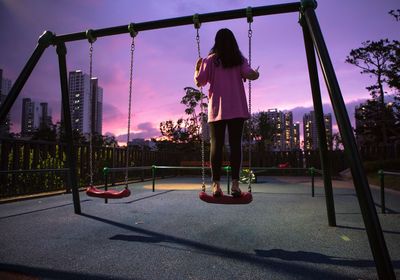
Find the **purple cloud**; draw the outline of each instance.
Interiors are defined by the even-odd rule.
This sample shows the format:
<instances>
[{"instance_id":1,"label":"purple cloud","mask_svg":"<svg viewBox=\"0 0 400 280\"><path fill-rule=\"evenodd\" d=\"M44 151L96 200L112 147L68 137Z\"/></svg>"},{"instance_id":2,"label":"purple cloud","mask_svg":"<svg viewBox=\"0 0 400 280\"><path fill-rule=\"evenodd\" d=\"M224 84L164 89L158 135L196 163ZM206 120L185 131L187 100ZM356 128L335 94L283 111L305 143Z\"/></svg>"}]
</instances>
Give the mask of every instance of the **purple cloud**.
<instances>
[{"instance_id":1,"label":"purple cloud","mask_svg":"<svg viewBox=\"0 0 400 280\"><path fill-rule=\"evenodd\" d=\"M161 136L160 129L159 131L158 127L155 127L153 123L148 122L142 123L141 123L137 125L137 131L130 133L130 138L131 140L136 138L149 139L154 138L152 137L157 137ZM117 136L117 141L122 142L126 142L127 138L127 134L125 133L126 134L121 134Z\"/></svg>"},{"instance_id":2,"label":"purple cloud","mask_svg":"<svg viewBox=\"0 0 400 280\"><path fill-rule=\"evenodd\" d=\"M254 5L254 1L218 1L212 5L194 0L185 1L173 0L165 4L153 0L136 2L133 10L131 1L60 1L42 0L38 1L0 1L0 33L2 37L0 48L0 67L5 77L15 81L37 43L38 36L46 29L61 34L127 24L131 22L141 22L226 10L232 10ZM193 66L197 56L195 30L192 25L141 32L136 38L132 111L134 130L139 130L136 124L151 123L157 131L159 122L169 119L176 119L184 115L184 109L180 103L184 86L193 86ZM312 103L302 34L297 13L253 18L253 66L260 65L261 78L253 83L253 112L276 107L281 110L299 107L308 107ZM398 8L397 1L372 2L359 9L361 1L354 1L341 6L332 0L320 2L316 11L338 78L345 100L355 100L369 97L365 87L373 82L367 77L361 76L355 67L344 63L345 58L352 48L360 47L362 41L387 37L394 39L398 37L398 24L387 14L389 10ZM94 72L104 90L104 130L119 135L126 133L128 104L130 39L128 33L116 36L99 38L94 45ZM24 88L11 113L13 129L18 131L20 120L22 97L28 97L49 103L55 119L59 119L61 99L58 72L58 64L55 50L52 46L47 49ZM244 55L248 55L247 23L245 19L203 23L200 31L202 56L206 56L213 44L215 32L224 26L233 30ZM67 42L67 62L68 70L80 69L89 72L88 41ZM329 99L320 74L323 103L327 103ZM337 21L337 14L341 14L341 20ZM271 4L282 3L274 0Z\"/></svg>"}]
</instances>

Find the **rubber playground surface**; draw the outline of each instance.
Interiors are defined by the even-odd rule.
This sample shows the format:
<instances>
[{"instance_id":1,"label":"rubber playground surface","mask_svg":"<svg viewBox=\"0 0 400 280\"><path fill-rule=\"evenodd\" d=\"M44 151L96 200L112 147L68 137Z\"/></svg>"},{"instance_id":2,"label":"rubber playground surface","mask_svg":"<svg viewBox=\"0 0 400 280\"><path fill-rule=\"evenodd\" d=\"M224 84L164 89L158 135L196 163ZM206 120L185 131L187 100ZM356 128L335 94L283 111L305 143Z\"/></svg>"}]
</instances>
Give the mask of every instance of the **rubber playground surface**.
<instances>
[{"instance_id":1,"label":"rubber playground surface","mask_svg":"<svg viewBox=\"0 0 400 280\"><path fill-rule=\"evenodd\" d=\"M74 214L72 196L67 194L0 204L0 279L198 279L377 279L377 274L355 192L350 182L333 181L337 227L328 227L324 192L321 179L316 179L315 197L311 196L311 179L304 177L261 177L258 184L253 184L253 203L246 205L218 205L204 203L197 197L201 187L200 178L177 177L157 181L155 193L151 191L151 182L143 182L130 185L132 196L119 200L111 200L105 205L104 200L86 196L84 192L80 193L82 215ZM386 190L386 214L381 214L379 188L371 187L376 207L397 278L400 278L400 192ZM244 191L248 186L242 185Z\"/></svg>"}]
</instances>

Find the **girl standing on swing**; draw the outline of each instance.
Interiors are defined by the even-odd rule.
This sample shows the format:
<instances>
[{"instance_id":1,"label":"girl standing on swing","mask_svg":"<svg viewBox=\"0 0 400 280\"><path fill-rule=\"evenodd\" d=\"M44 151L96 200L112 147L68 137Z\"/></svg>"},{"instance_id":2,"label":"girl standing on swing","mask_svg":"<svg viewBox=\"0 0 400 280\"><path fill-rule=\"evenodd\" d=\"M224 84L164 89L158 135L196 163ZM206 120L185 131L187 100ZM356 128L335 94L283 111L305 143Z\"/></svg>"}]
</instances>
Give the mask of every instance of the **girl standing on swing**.
<instances>
[{"instance_id":1,"label":"girl standing on swing","mask_svg":"<svg viewBox=\"0 0 400 280\"><path fill-rule=\"evenodd\" d=\"M206 59L199 58L196 64L194 77L197 87L204 86L208 83L210 84L209 93L208 120L210 131L211 143L210 158L211 163L213 195L216 197L222 196L222 191L220 187L220 181L224 140L226 127L228 127L230 154L230 163L232 171L232 185L231 192L232 196L237 197L241 195L241 191L239 187L239 176L242 158L242 149L241 145L244 123L250 116L248 109L243 82L247 79L252 80L258 79L259 75L258 68L254 70L249 66L247 59L243 57L234 35L231 30L225 28L219 30L216 34L215 43Z\"/></svg>"}]
</instances>

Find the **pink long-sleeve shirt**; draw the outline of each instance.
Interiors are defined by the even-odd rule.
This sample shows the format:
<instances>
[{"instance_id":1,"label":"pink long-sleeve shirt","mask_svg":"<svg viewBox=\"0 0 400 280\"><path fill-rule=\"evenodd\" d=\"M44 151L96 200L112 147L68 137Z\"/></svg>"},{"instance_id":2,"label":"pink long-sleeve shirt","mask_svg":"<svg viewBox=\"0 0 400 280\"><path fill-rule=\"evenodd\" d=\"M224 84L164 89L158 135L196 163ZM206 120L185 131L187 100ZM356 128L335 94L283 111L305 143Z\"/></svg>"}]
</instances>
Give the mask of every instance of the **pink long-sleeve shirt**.
<instances>
[{"instance_id":1,"label":"pink long-sleeve shirt","mask_svg":"<svg viewBox=\"0 0 400 280\"><path fill-rule=\"evenodd\" d=\"M210 85L208 96L209 100L208 109L208 122L212 122L236 118L242 118L247 119L250 117L247 106L247 102L245 92L243 81L244 77L252 72L247 60L245 58L242 65L229 68L223 68L222 64L217 65L215 62L216 58L215 54L211 54L207 58L203 59L199 70L197 76L194 77L197 83L204 87L208 82Z\"/></svg>"}]
</instances>

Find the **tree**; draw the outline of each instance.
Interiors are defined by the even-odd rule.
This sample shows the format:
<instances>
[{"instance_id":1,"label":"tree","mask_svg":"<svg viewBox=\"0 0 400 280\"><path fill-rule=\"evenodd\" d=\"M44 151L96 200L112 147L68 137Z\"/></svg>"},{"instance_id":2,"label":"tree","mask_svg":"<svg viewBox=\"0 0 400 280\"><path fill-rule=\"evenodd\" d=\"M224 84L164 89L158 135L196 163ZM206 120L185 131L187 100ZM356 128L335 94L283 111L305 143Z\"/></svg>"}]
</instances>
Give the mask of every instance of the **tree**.
<instances>
[{"instance_id":1,"label":"tree","mask_svg":"<svg viewBox=\"0 0 400 280\"><path fill-rule=\"evenodd\" d=\"M185 126L184 120L181 117L176 123L172 120L168 120L160 123L160 130L162 137L163 135L164 140L173 142L178 143L185 143L187 140L187 129Z\"/></svg>"},{"instance_id":2,"label":"tree","mask_svg":"<svg viewBox=\"0 0 400 280\"><path fill-rule=\"evenodd\" d=\"M360 145L363 146L371 145L375 145L378 143L385 143L382 133L382 127L383 125L387 128L386 135L388 143L393 142L398 138L400 125L396 123L395 109L392 102L387 103L383 109L383 111L381 107L379 102L374 99L370 99L359 107L359 108L356 112L355 118L357 123L355 131ZM382 117L377 116L378 112Z\"/></svg>"},{"instance_id":3,"label":"tree","mask_svg":"<svg viewBox=\"0 0 400 280\"><path fill-rule=\"evenodd\" d=\"M398 91L400 91L400 42L396 40L393 40L390 46L392 50L392 51L389 57L389 66L385 73L387 77L389 87Z\"/></svg>"},{"instance_id":4,"label":"tree","mask_svg":"<svg viewBox=\"0 0 400 280\"><path fill-rule=\"evenodd\" d=\"M393 16L394 17L396 21L400 21L400 9L396 9L398 10L393 10L389 11L389 14Z\"/></svg>"},{"instance_id":5,"label":"tree","mask_svg":"<svg viewBox=\"0 0 400 280\"><path fill-rule=\"evenodd\" d=\"M95 132L93 133L92 134L92 145L95 146L100 147L98 146L103 146L104 142L103 136L100 134Z\"/></svg>"},{"instance_id":6,"label":"tree","mask_svg":"<svg viewBox=\"0 0 400 280\"><path fill-rule=\"evenodd\" d=\"M399 86L399 55L400 51L399 42L395 40L390 42L388 39L382 39L378 41L367 41L362 43L363 47L351 50L350 55L346 57L346 62L354 65L362 69L361 74L367 74L376 79L373 85L366 87L371 94L372 100L368 100L364 107L363 123L363 127L355 131L359 133L365 134L366 138L370 139L379 143L387 144L391 139L400 137L400 131L394 120L396 113L392 108L398 108L398 98L395 99L395 104L386 104L384 96L385 94L384 86L395 88Z\"/></svg>"},{"instance_id":7,"label":"tree","mask_svg":"<svg viewBox=\"0 0 400 280\"><path fill-rule=\"evenodd\" d=\"M161 134L165 140L177 143L189 143L198 142L201 138L201 124L206 121L206 115L207 103L200 101L206 100L205 95L198 90L194 88L190 87L184 87L185 94L180 103L186 105L185 114L189 116L186 119L182 118L178 119L175 123L173 120L168 120L160 123L160 130ZM195 110L199 108L203 108L203 111L199 113Z\"/></svg>"},{"instance_id":8,"label":"tree","mask_svg":"<svg viewBox=\"0 0 400 280\"><path fill-rule=\"evenodd\" d=\"M118 143L115 136L113 135L106 135L104 136L103 137L103 145L107 147L117 147L118 145Z\"/></svg>"},{"instance_id":9,"label":"tree","mask_svg":"<svg viewBox=\"0 0 400 280\"><path fill-rule=\"evenodd\" d=\"M276 132L274 125L270 123L267 112L262 111L254 114L252 114L252 132L253 140L258 144L260 151L270 150L271 146L273 142L273 138ZM245 127L244 135L248 135L248 124Z\"/></svg>"},{"instance_id":10,"label":"tree","mask_svg":"<svg viewBox=\"0 0 400 280\"><path fill-rule=\"evenodd\" d=\"M62 142L67 142L66 137L64 123L60 121L56 123L56 132L58 136L58 139ZM87 143L87 141L84 135L78 130L72 130L72 136L74 144L80 144Z\"/></svg>"},{"instance_id":11,"label":"tree","mask_svg":"<svg viewBox=\"0 0 400 280\"><path fill-rule=\"evenodd\" d=\"M336 150L342 150L343 148L343 142L341 136L339 132L337 132L332 135L332 137L333 149Z\"/></svg>"},{"instance_id":12,"label":"tree","mask_svg":"<svg viewBox=\"0 0 400 280\"><path fill-rule=\"evenodd\" d=\"M395 97L395 101L393 105L394 113L396 117L396 126L400 126L400 42L396 40L393 40L392 45L394 52L390 58L391 66L387 73L388 79L388 83L391 88L397 90L397 93ZM393 16L398 23L400 20L400 9L396 10L392 10L388 13Z\"/></svg>"},{"instance_id":13,"label":"tree","mask_svg":"<svg viewBox=\"0 0 400 280\"><path fill-rule=\"evenodd\" d=\"M206 112L208 106L206 102L201 103L202 99L207 100L206 96L201 92L197 89L190 87L184 87L185 95L181 100L181 104L187 105L186 106L185 113L188 115L193 115L191 116L195 119L197 118L196 109L199 105L201 111L201 107L203 107L203 114ZM199 113L199 117L206 116Z\"/></svg>"},{"instance_id":14,"label":"tree","mask_svg":"<svg viewBox=\"0 0 400 280\"><path fill-rule=\"evenodd\" d=\"M346 62L354 65L358 67L362 70L360 74L367 74L376 79L376 83L366 88L374 99L379 98L381 104L384 104L384 94L385 92L383 87L388 81L387 73L390 71L390 60L393 54L392 43L387 39L382 39L376 42L374 41L367 41L362 43L363 47L358 48L350 50L350 55L346 57Z\"/></svg>"},{"instance_id":15,"label":"tree","mask_svg":"<svg viewBox=\"0 0 400 280\"><path fill-rule=\"evenodd\" d=\"M188 139L190 141L197 141L201 139L202 128L202 124L207 123L207 108L208 106L207 101L207 97L203 93L196 89L191 87L184 87L185 94L180 103L186 105L185 113L190 117L186 119L185 124L187 125ZM197 107L200 111L198 114L196 111ZM206 100L206 102L203 101Z\"/></svg>"},{"instance_id":16,"label":"tree","mask_svg":"<svg viewBox=\"0 0 400 280\"><path fill-rule=\"evenodd\" d=\"M35 130L31 139L34 140L39 140L50 141L55 142L57 138L56 128L53 126L42 125L36 130Z\"/></svg>"}]
</instances>

